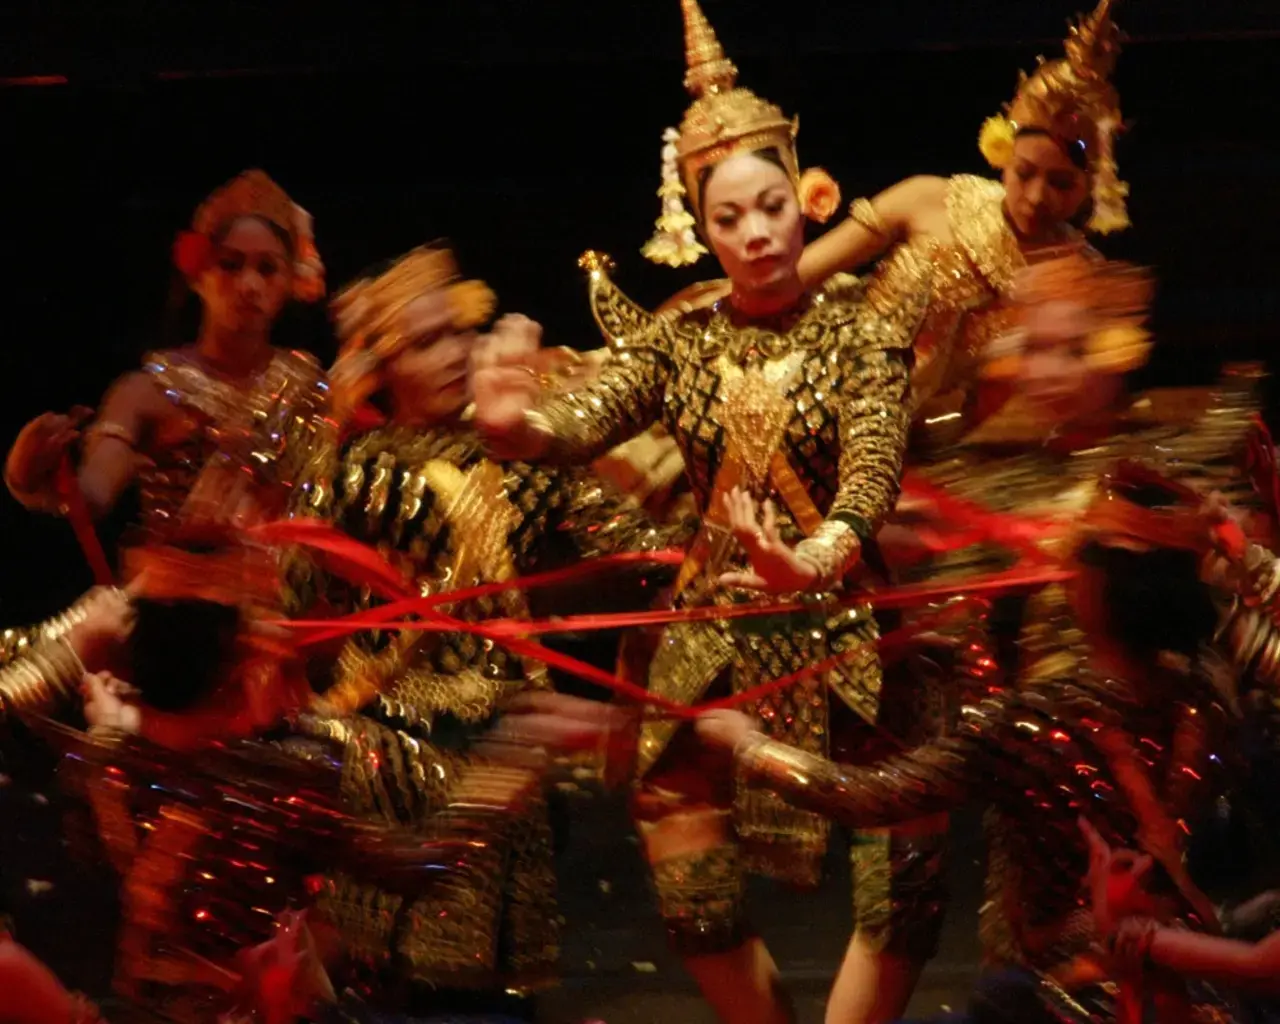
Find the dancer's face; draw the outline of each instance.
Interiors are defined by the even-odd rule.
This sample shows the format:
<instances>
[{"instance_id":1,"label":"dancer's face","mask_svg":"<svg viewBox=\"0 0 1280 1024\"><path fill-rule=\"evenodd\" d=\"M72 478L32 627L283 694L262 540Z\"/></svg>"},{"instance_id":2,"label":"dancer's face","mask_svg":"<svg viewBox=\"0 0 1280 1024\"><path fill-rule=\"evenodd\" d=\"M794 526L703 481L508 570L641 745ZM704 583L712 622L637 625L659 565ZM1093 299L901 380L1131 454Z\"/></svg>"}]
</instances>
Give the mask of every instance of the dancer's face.
<instances>
[{"instance_id":1,"label":"dancer's face","mask_svg":"<svg viewBox=\"0 0 1280 1024\"><path fill-rule=\"evenodd\" d=\"M454 313L447 292L438 290L424 294L406 306L401 315L397 329L410 341L386 366L386 379L398 418L429 422L447 419L460 413L469 401L469 356L476 334L472 331L458 331L453 326Z\"/></svg>"},{"instance_id":2,"label":"dancer's face","mask_svg":"<svg viewBox=\"0 0 1280 1024\"><path fill-rule=\"evenodd\" d=\"M724 270L739 291L765 293L790 287L797 277L797 266L804 247L804 220L792 181L782 168L755 154L739 154L717 165L705 182L702 199L705 233Z\"/></svg>"},{"instance_id":3,"label":"dancer's face","mask_svg":"<svg viewBox=\"0 0 1280 1024\"><path fill-rule=\"evenodd\" d=\"M1089 181L1085 170L1073 163L1061 143L1046 134L1028 133L1017 136L1013 159L1003 173L1003 181L1006 191L1006 212L1020 235L1031 241L1049 240L1079 213L1088 195Z\"/></svg>"},{"instance_id":4,"label":"dancer's face","mask_svg":"<svg viewBox=\"0 0 1280 1024\"><path fill-rule=\"evenodd\" d=\"M1054 425L1068 425L1100 412L1115 401L1120 380L1116 375L1097 372L1089 364L1087 353L1090 334L1095 325L1093 318L1085 308L1074 302L1051 301L1038 304L1027 311L1023 348L1020 361L1020 381L1022 393L1047 423Z\"/></svg>"},{"instance_id":5,"label":"dancer's face","mask_svg":"<svg viewBox=\"0 0 1280 1024\"><path fill-rule=\"evenodd\" d=\"M214 245L212 261L196 282L195 289L204 303L206 315L216 326L233 333L254 333L268 330L288 300L292 283L291 260L285 243L277 232L256 217L241 217L234 221Z\"/></svg>"}]
</instances>

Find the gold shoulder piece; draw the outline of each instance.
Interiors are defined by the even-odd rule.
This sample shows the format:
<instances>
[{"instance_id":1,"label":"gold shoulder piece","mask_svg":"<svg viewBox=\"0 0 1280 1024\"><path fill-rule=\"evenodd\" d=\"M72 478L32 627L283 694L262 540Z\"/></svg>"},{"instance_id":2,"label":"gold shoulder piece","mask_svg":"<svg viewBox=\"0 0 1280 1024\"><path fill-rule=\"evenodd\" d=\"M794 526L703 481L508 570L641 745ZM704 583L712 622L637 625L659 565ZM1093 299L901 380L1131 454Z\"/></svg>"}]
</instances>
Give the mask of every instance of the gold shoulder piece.
<instances>
[{"instance_id":1,"label":"gold shoulder piece","mask_svg":"<svg viewBox=\"0 0 1280 1024\"><path fill-rule=\"evenodd\" d=\"M912 348L927 311L931 294L931 281L926 275L903 281L895 303L891 309L869 301L866 280L848 274L837 274L828 279L821 294L824 303L853 308L852 323L861 338L860 346L872 349L903 350Z\"/></svg>"},{"instance_id":2,"label":"gold shoulder piece","mask_svg":"<svg viewBox=\"0 0 1280 1024\"><path fill-rule=\"evenodd\" d=\"M579 267L588 273L589 298L594 318L610 347L615 349L635 345L644 341L653 333L658 318L628 297L616 286L609 275L614 268L613 259L602 253L588 250L579 260Z\"/></svg>"},{"instance_id":3,"label":"gold shoulder piece","mask_svg":"<svg viewBox=\"0 0 1280 1024\"><path fill-rule=\"evenodd\" d=\"M1000 182L970 175L956 175L950 181L946 201L949 225L954 236L978 271L996 293L1009 295L1015 275L1026 263L1003 213L1004 188Z\"/></svg>"}]
</instances>

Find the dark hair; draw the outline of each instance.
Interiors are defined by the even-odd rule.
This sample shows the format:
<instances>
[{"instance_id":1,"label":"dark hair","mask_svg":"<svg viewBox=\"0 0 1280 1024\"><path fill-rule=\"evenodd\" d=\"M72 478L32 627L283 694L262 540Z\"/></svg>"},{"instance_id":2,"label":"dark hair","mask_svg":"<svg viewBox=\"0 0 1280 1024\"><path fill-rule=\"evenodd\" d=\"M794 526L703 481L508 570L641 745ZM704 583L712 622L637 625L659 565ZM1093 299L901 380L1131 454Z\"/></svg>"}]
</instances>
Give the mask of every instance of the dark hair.
<instances>
[{"instance_id":1,"label":"dark hair","mask_svg":"<svg viewBox=\"0 0 1280 1024\"><path fill-rule=\"evenodd\" d=\"M1104 611L1117 639L1137 657L1150 658L1163 650L1193 656L1215 630L1217 615L1208 587L1200 580L1198 558L1194 552L1164 548L1142 552L1105 545L1093 539L1079 553L1080 563L1101 570L1105 579L1103 590Z\"/></svg>"},{"instance_id":2,"label":"dark hair","mask_svg":"<svg viewBox=\"0 0 1280 1024\"><path fill-rule=\"evenodd\" d=\"M1041 128L1030 127L1018 129L1015 137L1020 138L1026 136L1042 136L1050 139L1057 143L1063 150L1072 164L1082 171L1089 172L1088 157L1088 147L1084 140L1071 140Z\"/></svg>"},{"instance_id":3,"label":"dark hair","mask_svg":"<svg viewBox=\"0 0 1280 1024\"><path fill-rule=\"evenodd\" d=\"M141 599L135 601L137 616L131 639L132 681L147 705L161 711L181 711L189 708L214 690L234 658L234 646L240 624L240 613L237 608L200 600L161 601Z\"/></svg>"},{"instance_id":4,"label":"dark hair","mask_svg":"<svg viewBox=\"0 0 1280 1024\"><path fill-rule=\"evenodd\" d=\"M705 211L704 200L706 187L715 170L721 165L722 161L703 167L699 172L696 184L697 190L697 205L701 219L705 224ZM786 173L787 169L780 154L776 148L770 147L751 151L748 155L754 156L776 166Z\"/></svg>"},{"instance_id":5,"label":"dark hair","mask_svg":"<svg viewBox=\"0 0 1280 1024\"><path fill-rule=\"evenodd\" d=\"M237 221L248 219L256 221L271 230L285 249L287 255L291 260L295 255L295 247L293 237L286 229L267 218L257 214L244 214L233 216L218 226L210 237L215 244L223 242Z\"/></svg>"}]
</instances>

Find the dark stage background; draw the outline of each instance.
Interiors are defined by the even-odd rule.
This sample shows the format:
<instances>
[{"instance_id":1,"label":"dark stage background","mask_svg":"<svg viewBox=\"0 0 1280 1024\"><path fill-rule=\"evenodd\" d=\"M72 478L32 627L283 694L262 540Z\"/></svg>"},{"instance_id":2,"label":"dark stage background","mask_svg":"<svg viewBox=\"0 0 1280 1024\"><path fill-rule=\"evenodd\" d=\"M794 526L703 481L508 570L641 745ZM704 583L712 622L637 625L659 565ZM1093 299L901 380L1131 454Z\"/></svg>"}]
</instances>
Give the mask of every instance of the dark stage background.
<instances>
[{"instance_id":1,"label":"dark stage background","mask_svg":"<svg viewBox=\"0 0 1280 1024\"><path fill-rule=\"evenodd\" d=\"M8 330L0 438L43 409L95 402L109 381L160 340L172 283L167 254L173 236L205 193L244 167L263 166L312 212L331 284L424 240L445 236L455 241L466 270L495 284L504 306L541 319L552 342L596 345L574 259L588 246L613 253L624 285L647 304L716 269L708 263L681 274L650 266L638 254L657 212L660 135L684 110L681 24L677 0L454 0L448 3L128 2L97 4L30 0L0 10L0 138L5 148L0 214L8 258L0 289ZM1157 321L1163 345L1146 378L1164 383L1197 381L1225 359L1269 358L1280 297L1274 282L1273 240L1280 225L1280 144L1275 131L1280 14L1275 1L1134 0L1117 5L1131 39L1117 78L1133 128L1119 150L1123 175L1133 185L1133 231L1102 243L1109 254L1154 264L1162 280ZM829 168L852 199L914 173L983 172L974 140L982 120L1011 97L1017 72L1042 52L1055 56L1074 0L906 0L878 5L830 1L791 6L705 0L705 8L747 86L802 115L801 159ZM89 583L65 524L28 516L6 494L0 501L0 552L5 570L0 622L14 625L50 613ZM323 317L314 312L291 316L280 340L333 354Z\"/></svg>"}]
</instances>

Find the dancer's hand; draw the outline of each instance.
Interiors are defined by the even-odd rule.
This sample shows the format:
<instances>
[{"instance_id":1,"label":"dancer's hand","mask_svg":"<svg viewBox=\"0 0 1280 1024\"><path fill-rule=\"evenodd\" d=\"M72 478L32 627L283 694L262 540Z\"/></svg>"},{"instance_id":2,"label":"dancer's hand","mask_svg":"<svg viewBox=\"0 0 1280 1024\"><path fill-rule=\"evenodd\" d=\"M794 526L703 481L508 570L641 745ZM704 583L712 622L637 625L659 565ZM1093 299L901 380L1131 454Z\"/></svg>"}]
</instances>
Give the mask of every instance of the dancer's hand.
<instances>
[{"instance_id":1,"label":"dancer's hand","mask_svg":"<svg viewBox=\"0 0 1280 1024\"><path fill-rule=\"evenodd\" d=\"M5 470L5 481L18 499L33 494L43 494L52 489L54 476L69 451L80 437L82 426L93 416L93 410L83 407L76 407L69 414L47 413L38 416L23 427L8 454Z\"/></svg>"},{"instance_id":2,"label":"dancer's hand","mask_svg":"<svg viewBox=\"0 0 1280 1024\"><path fill-rule=\"evenodd\" d=\"M320 1004L336 1002L337 997L307 923L305 913L287 912L278 917L279 930L274 938L257 946L242 951L237 960L242 973L240 1000L256 1012L266 1024L289 1024L310 1013Z\"/></svg>"},{"instance_id":3,"label":"dancer's hand","mask_svg":"<svg viewBox=\"0 0 1280 1024\"><path fill-rule=\"evenodd\" d=\"M537 747L567 753L599 748L601 744L620 739L633 733L637 714L630 709L602 702L551 692L528 692L517 696L504 706L502 716L486 737L495 741L529 747Z\"/></svg>"},{"instance_id":4,"label":"dancer's hand","mask_svg":"<svg viewBox=\"0 0 1280 1024\"><path fill-rule=\"evenodd\" d=\"M500 319L489 334L478 340L472 351L470 367L475 426L498 455L506 457L535 457L544 441L528 424L527 413L534 408L541 388L538 369L542 328L537 323L523 316L510 315Z\"/></svg>"},{"instance_id":5,"label":"dancer's hand","mask_svg":"<svg viewBox=\"0 0 1280 1024\"><path fill-rule=\"evenodd\" d=\"M1122 919L1135 916L1152 916L1156 910L1154 902L1143 886L1143 880L1152 867L1153 857L1125 849L1113 851L1100 834L1083 816L1078 822L1089 848L1090 863L1088 881L1097 931L1100 936L1109 936Z\"/></svg>"},{"instance_id":6,"label":"dancer's hand","mask_svg":"<svg viewBox=\"0 0 1280 1024\"><path fill-rule=\"evenodd\" d=\"M816 565L797 554L793 548L782 540L778 531L776 510L771 501L765 503L762 521L758 517L757 505L751 494L735 486L723 499L729 527L748 555L751 565L750 571L723 573L719 579L720 584L771 593L790 593L808 589L818 581L819 574Z\"/></svg>"},{"instance_id":7,"label":"dancer's hand","mask_svg":"<svg viewBox=\"0 0 1280 1024\"><path fill-rule=\"evenodd\" d=\"M700 739L710 746L734 752L749 738L758 732L752 719L744 713L730 709L716 709L703 713L696 721L696 732Z\"/></svg>"},{"instance_id":8,"label":"dancer's hand","mask_svg":"<svg viewBox=\"0 0 1280 1024\"><path fill-rule=\"evenodd\" d=\"M92 730L120 732L129 735L139 735L141 731L141 710L135 705L128 702L127 698L133 696L135 692L128 684L108 673L88 673L82 681L82 693L85 699L83 710L86 721Z\"/></svg>"},{"instance_id":9,"label":"dancer's hand","mask_svg":"<svg viewBox=\"0 0 1280 1024\"><path fill-rule=\"evenodd\" d=\"M122 645L131 634L136 620L136 612L131 601L132 592L113 587L98 587L88 593L83 604L84 618L69 630L64 639L87 669L95 672L103 667L111 652Z\"/></svg>"}]
</instances>

